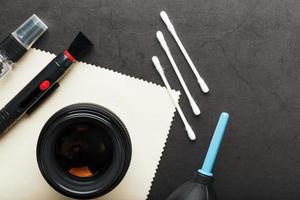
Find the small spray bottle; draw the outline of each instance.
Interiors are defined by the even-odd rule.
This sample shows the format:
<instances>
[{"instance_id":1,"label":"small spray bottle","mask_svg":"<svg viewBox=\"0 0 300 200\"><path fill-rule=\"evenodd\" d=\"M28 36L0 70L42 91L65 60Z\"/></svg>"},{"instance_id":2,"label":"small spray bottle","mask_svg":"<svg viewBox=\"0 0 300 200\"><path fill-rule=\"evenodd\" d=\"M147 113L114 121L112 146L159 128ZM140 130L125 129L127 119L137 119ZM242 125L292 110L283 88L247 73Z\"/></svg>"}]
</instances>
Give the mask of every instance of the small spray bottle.
<instances>
[{"instance_id":1,"label":"small spray bottle","mask_svg":"<svg viewBox=\"0 0 300 200\"><path fill-rule=\"evenodd\" d=\"M4 40L0 44L0 80L7 74L11 71L13 64L19 60L28 50L39 37L46 31L48 27L34 14L28 19L19 27Z\"/></svg>"},{"instance_id":2,"label":"small spray bottle","mask_svg":"<svg viewBox=\"0 0 300 200\"><path fill-rule=\"evenodd\" d=\"M203 164L201 169L198 169L195 173L193 178L177 188L166 200L217 200L217 197L212 185L213 181L213 176L212 171L222 140L229 118L229 114L224 112L220 116L219 120L217 125L212 139L208 150Z\"/></svg>"}]
</instances>

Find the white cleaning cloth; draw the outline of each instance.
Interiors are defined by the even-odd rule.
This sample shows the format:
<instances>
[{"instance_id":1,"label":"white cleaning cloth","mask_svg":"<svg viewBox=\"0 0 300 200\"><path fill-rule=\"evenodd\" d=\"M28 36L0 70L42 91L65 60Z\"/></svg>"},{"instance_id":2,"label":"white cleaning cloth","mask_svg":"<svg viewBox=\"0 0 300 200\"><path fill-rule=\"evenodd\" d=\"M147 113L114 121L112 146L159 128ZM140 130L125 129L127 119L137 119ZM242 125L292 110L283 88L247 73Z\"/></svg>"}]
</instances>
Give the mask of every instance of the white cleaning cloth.
<instances>
[{"instance_id":1,"label":"white cleaning cloth","mask_svg":"<svg viewBox=\"0 0 300 200\"><path fill-rule=\"evenodd\" d=\"M111 110L121 118L127 128L131 137L133 151L131 164L125 178L113 191L98 199L109 200L141 200L146 199L168 135L175 109L165 88L148 82L85 63L76 63L60 83L60 87L35 111L29 116L25 116L6 133L0 140L0 200L13 200L17 199L28 200L54 200L67 198L61 195L51 188L43 178L39 171L36 159L36 144L41 129L49 117L60 109L70 104L86 102L99 104ZM32 49L15 66L13 72L0 81L0 105L1 109L7 103L40 71L56 56L40 50ZM175 97L179 100L179 93L174 91Z\"/></svg>"}]
</instances>

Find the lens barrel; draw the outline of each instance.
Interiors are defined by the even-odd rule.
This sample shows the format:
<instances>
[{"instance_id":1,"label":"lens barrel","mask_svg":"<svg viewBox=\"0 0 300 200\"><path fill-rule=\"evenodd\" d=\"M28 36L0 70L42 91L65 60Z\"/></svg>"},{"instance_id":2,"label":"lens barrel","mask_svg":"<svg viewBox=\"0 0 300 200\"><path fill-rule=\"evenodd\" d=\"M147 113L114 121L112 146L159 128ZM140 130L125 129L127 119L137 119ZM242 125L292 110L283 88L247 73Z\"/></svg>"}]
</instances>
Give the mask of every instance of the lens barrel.
<instances>
[{"instance_id":1,"label":"lens barrel","mask_svg":"<svg viewBox=\"0 0 300 200\"><path fill-rule=\"evenodd\" d=\"M39 168L46 181L57 191L66 196L77 199L87 199L99 197L113 190L123 179L128 169L132 154L130 137L125 126L117 116L109 110L98 105L85 103L69 105L55 113L46 123L41 131L38 141L37 148L37 159Z\"/></svg>"}]
</instances>

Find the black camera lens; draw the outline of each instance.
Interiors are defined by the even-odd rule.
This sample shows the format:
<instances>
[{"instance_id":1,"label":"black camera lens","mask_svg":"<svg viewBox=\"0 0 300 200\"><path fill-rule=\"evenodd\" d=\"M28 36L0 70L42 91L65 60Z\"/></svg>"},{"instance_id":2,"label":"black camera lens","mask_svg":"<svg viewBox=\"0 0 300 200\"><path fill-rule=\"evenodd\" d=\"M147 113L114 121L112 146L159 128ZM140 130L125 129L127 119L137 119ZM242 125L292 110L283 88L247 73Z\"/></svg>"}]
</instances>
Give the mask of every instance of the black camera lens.
<instances>
[{"instance_id":1,"label":"black camera lens","mask_svg":"<svg viewBox=\"0 0 300 200\"><path fill-rule=\"evenodd\" d=\"M67 196L78 199L87 199L101 196L111 191L121 182L125 175L129 166L131 157L131 144L129 135L124 125L117 116L107 109L97 105L91 104L75 104L64 108L53 115L47 122L43 128L40 135L37 146L37 158L39 167L42 174L48 183L57 191Z\"/></svg>"}]
</instances>

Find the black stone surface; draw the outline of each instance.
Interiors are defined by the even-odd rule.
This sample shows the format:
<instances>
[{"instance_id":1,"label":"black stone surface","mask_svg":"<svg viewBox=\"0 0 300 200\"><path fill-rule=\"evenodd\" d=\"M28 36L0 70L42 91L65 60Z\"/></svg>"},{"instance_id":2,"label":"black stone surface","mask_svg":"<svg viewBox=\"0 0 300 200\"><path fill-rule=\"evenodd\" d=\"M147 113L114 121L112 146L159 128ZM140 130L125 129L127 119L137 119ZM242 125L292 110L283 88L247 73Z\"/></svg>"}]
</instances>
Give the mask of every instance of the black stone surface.
<instances>
[{"instance_id":1,"label":"black stone surface","mask_svg":"<svg viewBox=\"0 0 300 200\"><path fill-rule=\"evenodd\" d=\"M3 39L34 12L45 21L49 27L48 33L34 45L34 47L57 53L67 46L78 31L84 31L96 45L85 61L160 84L163 84L151 63L151 57L156 54L160 59L173 88L182 89L165 55L155 37L155 32L160 29L164 34L176 61L192 93L202 109L202 116L194 117L184 94L179 102L197 133L198 140L192 144L187 138L180 117L176 114L169 138L149 196L149 200L164 200L179 185L191 177L196 169L201 166L206 151L220 113L225 110L231 114L230 125L225 136L215 169L215 188L220 200L284 200L300 200L300 155L300 138L299 134L300 120L300 93L298 88L300 83L300 1L294 0L163 0L144 1L140 0L108 0L104 1L94 0L83 0L79 1L69 0L20 0L8 1L0 0L0 38ZM211 89L211 94L202 95L193 75L176 44L159 17L159 13L162 9L166 10L174 24L180 37L202 75Z\"/></svg>"}]
</instances>

